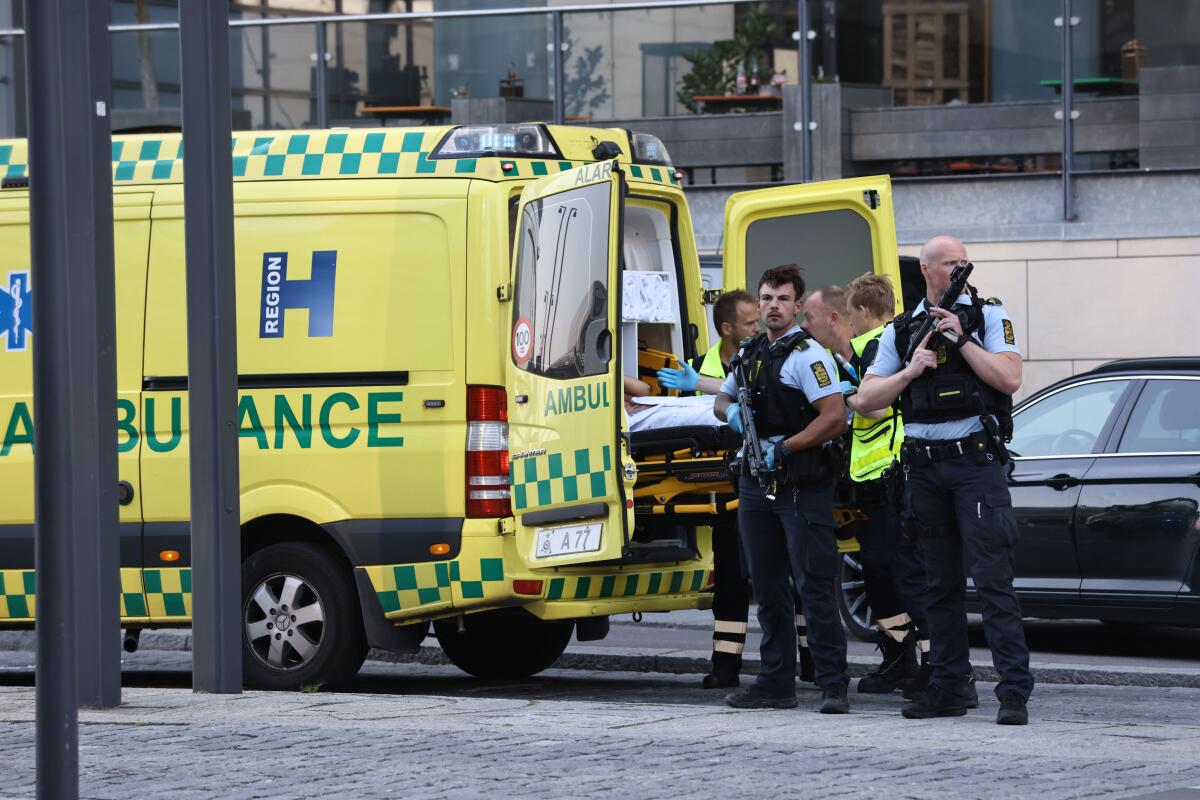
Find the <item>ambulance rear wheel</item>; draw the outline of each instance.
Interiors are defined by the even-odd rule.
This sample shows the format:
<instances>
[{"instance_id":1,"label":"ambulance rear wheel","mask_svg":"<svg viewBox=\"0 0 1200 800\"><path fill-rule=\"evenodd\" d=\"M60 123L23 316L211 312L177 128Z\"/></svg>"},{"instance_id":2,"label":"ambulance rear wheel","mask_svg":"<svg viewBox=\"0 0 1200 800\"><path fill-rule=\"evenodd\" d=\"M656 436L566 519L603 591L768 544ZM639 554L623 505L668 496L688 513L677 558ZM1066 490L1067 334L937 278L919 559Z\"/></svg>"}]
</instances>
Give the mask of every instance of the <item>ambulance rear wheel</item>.
<instances>
[{"instance_id":1,"label":"ambulance rear wheel","mask_svg":"<svg viewBox=\"0 0 1200 800\"><path fill-rule=\"evenodd\" d=\"M460 632L457 620L434 621L434 629L440 645L450 661L463 671L481 678L522 678L531 676L551 666L564 651L571 638L573 623L569 621L542 622L525 624L509 624L473 621L470 616L464 618L465 630Z\"/></svg>"},{"instance_id":2,"label":"ambulance rear wheel","mask_svg":"<svg viewBox=\"0 0 1200 800\"><path fill-rule=\"evenodd\" d=\"M361 616L350 572L319 547L301 543L283 543L267 547L251 555L242 565L243 609L242 613L244 682L250 687L273 690L293 690L310 686L342 687L349 683L364 663L367 647Z\"/></svg>"}]
</instances>

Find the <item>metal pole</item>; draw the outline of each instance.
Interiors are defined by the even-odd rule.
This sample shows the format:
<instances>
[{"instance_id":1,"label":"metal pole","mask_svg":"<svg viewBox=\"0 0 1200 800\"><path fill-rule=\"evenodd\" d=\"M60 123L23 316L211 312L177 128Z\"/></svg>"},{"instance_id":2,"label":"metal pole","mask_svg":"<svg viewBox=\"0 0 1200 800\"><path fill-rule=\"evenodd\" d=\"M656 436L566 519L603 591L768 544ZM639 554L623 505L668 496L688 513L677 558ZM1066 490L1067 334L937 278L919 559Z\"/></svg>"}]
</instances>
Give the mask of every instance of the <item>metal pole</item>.
<instances>
[{"instance_id":1,"label":"metal pole","mask_svg":"<svg viewBox=\"0 0 1200 800\"><path fill-rule=\"evenodd\" d=\"M35 566L42 591L37 591L36 744L37 795L46 798L78 797L77 654L96 655L77 643L76 611L85 603L109 602L111 638L117 641L116 594L104 599L97 594L102 575L80 587L82 550L96 557L105 527L116 549L116 437L100 437L97 426L113 430L115 396L111 166L109 141L107 3L70 0L30 0L26 3L29 140L31 274L26 279L32 313L34 416L38 422L35 476ZM107 392L108 417L100 424L96 397ZM108 570L115 579L116 552L109 563L90 564L91 572ZM114 517L111 525L97 524L95 514Z\"/></svg>"},{"instance_id":2,"label":"metal pole","mask_svg":"<svg viewBox=\"0 0 1200 800\"><path fill-rule=\"evenodd\" d=\"M798 0L798 66L800 74L798 78L801 98L801 158L802 164L801 181L810 182L813 176L812 139L813 120L812 115L812 38L815 32L811 30L811 25L808 0Z\"/></svg>"},{"instance_id":3,"label":"metal pole","mask_svg":"<svg viewBox=\"0 0 1200 800\"><path fill-rule=\"evenodd\" d=\"M327 108L326 63L326 22L315 23L316 33L316 126L319 130L328 128Z\"/></svg>"},{"instance_id":4,"label":"metal pole","mask_svg":"<svg viewBox=\"0 0 1200 800\"><path fill-rule=\"evenodd\" d=\"M190 0L180 4L182 111L185 142L184 179L189 421L190 427L190 484L193 605L193 689L211 693L240 693L241 685L239 477L236 421L237 385L234 272L234 253L228 5L224 0Z\"/></svg>"},{"instance_id":5,"label":"metal pole","mask_svg":"<svg viewBox=\"0 0 1200 800\"><path fill-rule=\"evenodd\" d=\"M262 64L261 71L263 91L263 128L268 129L272 128L271 98L272 91L271 82L271 71L270 28L264 26L261 31ZM268 0L260 0L264 16L268 10Z\"/></svg>"},{"instance_id":6,"label":"metal pole","mask_svg":"<svg viewBox=\"0 0 1200 800\"><path fill-rule=\"evenodd\" d=\"M1073 28L1077 21L1072 15L1072 0L1062 0L1062 16L1061 20L1062 42L1061 47L1062 67L1061 108L1063 143L1062 148L1062 168L1063 220L1069 222L1076 219L1072 182L1074 141L1073 136Z\"/></svg>"},{"instance_id":7,"label":"metal pole","mask_svg":"<svg viewBox=\"0 0 1200 800\"><path fill-rule=\"evenodd\" d=\"M556 11L552 13L553 25L553 64L554 86L554 124L563 124L565 119L564 67L563 62L563 47L564 41L562 12Z\"/></svg>"},{"instance_id":8,"label":"metal pole","mask_svg":"<svg viewBox=\"0 0 1200 800\"><path fill-rule=\"evenodd\" d=\"M75 552L76 627L78 704L83 707L112 708L121 704L120 593L120 540L117 441L115 425L117 388L113 204L110 121L106 111L111 99L111 57L108 31L109 3L88 0L81 15L87 18L85 83L90 84L77 101L87 107L79 113L78 151L90 160L79 163L71 183L72 203L81 205L80 214L87 222L70 257L74 264L85 249L93 260L72 282L84 299L71 314L76 323L92 327L95 343L74 353L72 371L78 384L73 394L71 419L81 430L72 430L73 457L84 465L97 465L94 475L80 475L87 487L78 486L71 507L77 533ZM105 104L103 116L98 103Z\"/></svg>"}]
</instances>

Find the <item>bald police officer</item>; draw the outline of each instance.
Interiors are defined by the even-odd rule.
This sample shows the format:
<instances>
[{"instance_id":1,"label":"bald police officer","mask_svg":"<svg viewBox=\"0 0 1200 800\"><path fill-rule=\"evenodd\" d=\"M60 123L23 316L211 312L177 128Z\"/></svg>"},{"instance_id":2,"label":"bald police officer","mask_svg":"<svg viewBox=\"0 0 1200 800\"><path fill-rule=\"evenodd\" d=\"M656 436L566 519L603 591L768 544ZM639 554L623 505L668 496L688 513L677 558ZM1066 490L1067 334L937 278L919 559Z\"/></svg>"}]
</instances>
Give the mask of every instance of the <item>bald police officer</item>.
<instances>
[{"instance_id":1,"label":"bald police officer","mask_svg":"<svg viewBox=\"0 0 1200 800\"><path fill-rule=\"evenodd\" d=\"M901 709L906 718L965 715L969 702L969 661L965 608L964 547L976 591L983 603L984 630L1000 680L995 690L999 701L998 724L1027 724L1026 704L1033 687L1019 604L1013 588L1013 559L1017 530L1003 464L1008 460L997 431L1011 421L1012 394L1021 386L1022 364L1012 325L999 302L982 302L969 285L950 311L935 306L949 285L954 268L968 264L965 246L952 236L937 236L925 244L919 257L928 295L915 309L899 316L882 334L877 355L860 388L858 404L867 411L885 408L898 399L907 435L900 454L906 490L925 561L929 589L927 614L931 637L931 674L929 687ZM909 363L902 362L909 343L928 314L938 318L934 330L920 342Z\"/></svg>"}]
</instances>

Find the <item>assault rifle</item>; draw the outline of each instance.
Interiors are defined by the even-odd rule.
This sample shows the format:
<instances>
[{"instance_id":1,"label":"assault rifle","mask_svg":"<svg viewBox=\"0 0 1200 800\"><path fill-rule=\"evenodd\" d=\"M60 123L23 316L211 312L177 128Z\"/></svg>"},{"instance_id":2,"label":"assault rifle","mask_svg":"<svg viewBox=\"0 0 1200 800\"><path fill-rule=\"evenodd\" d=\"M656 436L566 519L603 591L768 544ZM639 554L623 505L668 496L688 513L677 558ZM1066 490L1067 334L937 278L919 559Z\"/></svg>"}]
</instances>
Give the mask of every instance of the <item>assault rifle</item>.
<instances>
[{"instance_id":1,"label":"assault rifle","mask_svg":"<svg viewBox=\"0 0 1200 800\"><path fill-rule=\"evenodd\" d=\"M755 427L748 381L743 357L754 337L748 337L741 342L739 350L730 363L730 368L734 373L737 386L736 402L743 421L743 460L751 476L757 479L768 500L774 500L774 483Z\"/></svg>"},{"instance_id":2,"label":"assault rifle","mask_svg":"<svg viewBox=\"0 0 1200 800\"><path fill-rule=\"evenodd\" d=\"M966 288L968 279L974 267L970 262L963 266L958 266L952 271L949 285L937 303L937 307L946 310L951 310ZM911 337L903 362L911 361L920 344L930 332L938 322L938 318L931 313L927 313L926 317L916 334ZM953 345L957 344L957 336L950 332L944 331L939 334ZM934 342L932 338L927 349L934 349Z\"/></svg>"}]
</instances>

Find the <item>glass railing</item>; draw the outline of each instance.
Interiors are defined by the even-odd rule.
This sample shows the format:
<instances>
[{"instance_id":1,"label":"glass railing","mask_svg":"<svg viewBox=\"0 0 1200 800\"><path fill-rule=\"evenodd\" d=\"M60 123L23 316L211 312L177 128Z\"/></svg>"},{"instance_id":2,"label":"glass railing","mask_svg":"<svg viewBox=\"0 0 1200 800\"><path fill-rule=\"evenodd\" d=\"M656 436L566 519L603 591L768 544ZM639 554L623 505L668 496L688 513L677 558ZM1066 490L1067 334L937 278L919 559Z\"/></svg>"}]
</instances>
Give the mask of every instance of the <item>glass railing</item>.
<instances>
[{"instance_id":1,"label":"glass railing","mask_svg":"<svg viewBox=\"0 0 1200 800\"><path fill-rule=\"evenodd\" d=\"M300 11L275 2L236 6L231 23L231 85L235 128L258 129L482 121L502 113L525 119L648 127L666 139L689 184L759 182L799 179L788 159L802 137L800 89L811 89L811 178L887 172L897 176L1004 175L1063 172L1066 141L1071 171L1200 168L1200 0L1141 0L1133 2L1014 0L1003 3L809 3L808 36L799 37L799 3L749 0L571 4L568 0L399 0L389 3L311 1ZM125 127L177 127L180 101L178 33L175 8L148 3L150 28L135 30L134 2L113 3L112 64L114 120ZM25 134L24 42L19 30L0 31L0 137ZM1070 5L1071 113L1063 117L1063 8ZM802 76L800 51L807 48L812 71ZM502 105L470 102L500 98L521 102Z\"/></svg>"}]
</instances>

